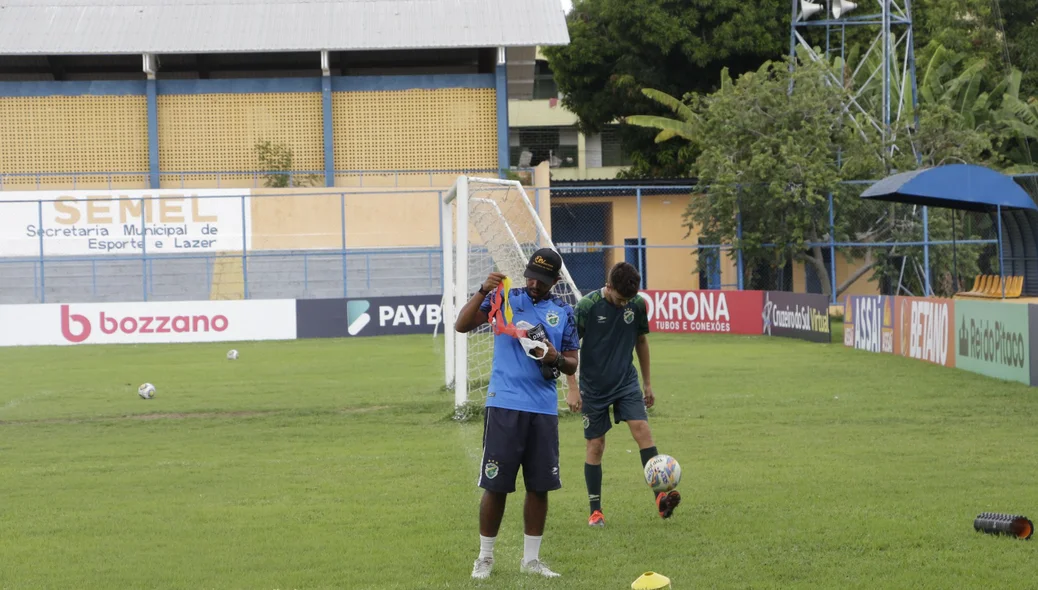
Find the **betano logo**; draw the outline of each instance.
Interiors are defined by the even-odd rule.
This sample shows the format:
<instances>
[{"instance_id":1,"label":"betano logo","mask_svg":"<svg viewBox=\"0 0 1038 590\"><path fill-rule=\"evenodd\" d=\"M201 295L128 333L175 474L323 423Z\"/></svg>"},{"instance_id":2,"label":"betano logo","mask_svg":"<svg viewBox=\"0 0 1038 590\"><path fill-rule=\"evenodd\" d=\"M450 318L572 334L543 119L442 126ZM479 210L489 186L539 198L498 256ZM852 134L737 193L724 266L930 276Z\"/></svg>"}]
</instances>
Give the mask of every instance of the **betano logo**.
<instances>
[{"instance_id":1,"label":"betano logo","mask_svg":"<svg viewBox=\"0 0 1038 590\"><path fill-rule=\"evenodd\" d=\"M367 312L370 307L369 301L365 300L353 300L347 302L347 312L348 332L352 337L361 332L371 321L371 316Z\"/></svg>"}]
</instances>

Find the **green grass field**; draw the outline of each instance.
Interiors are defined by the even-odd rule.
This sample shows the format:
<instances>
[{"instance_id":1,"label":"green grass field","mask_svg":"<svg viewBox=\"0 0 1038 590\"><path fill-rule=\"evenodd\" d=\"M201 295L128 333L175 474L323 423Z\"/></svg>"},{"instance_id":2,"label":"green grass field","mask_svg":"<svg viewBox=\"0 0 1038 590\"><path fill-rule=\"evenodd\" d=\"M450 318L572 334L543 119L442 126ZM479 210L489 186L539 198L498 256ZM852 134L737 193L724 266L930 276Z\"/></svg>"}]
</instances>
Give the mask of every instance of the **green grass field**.
<instances>
[{"instance_id":1,"label":"green grass field","mask_svg":"<svg viewBox=\"0 0 1038 590\"><path fill-rule=\"evenodd\" d=\"M561 420L563 489L552 497L542 557L564 577L554 580L530 579L517 573L522 550L521 495L512 497L497 545L495 573L482 584L468 578L478 549L477 514L481 424L450 422L452 395L441 391L441 346L428 337L235 344L242 358L227 362L228 344L0 349L0 588L250 588L625 588L646 569L669 575L675 588L900 588L1033 587L1035 543L974 533L971 520L982 511L1015 512L1038 518L1035 460L1038 395L1033 389L910 360L845 349L837 332L832 345L746 337L653 335L654 383L658 401L650 419L660 449L682 462L684 503L667 522L657 516L640 473L638 454L623 424L609 434L604 465L605 529L588 529L580 419L568 415ZM135 387L145 380L157 384L157 399L138 399Z\"/></svg>"}]
</instances>

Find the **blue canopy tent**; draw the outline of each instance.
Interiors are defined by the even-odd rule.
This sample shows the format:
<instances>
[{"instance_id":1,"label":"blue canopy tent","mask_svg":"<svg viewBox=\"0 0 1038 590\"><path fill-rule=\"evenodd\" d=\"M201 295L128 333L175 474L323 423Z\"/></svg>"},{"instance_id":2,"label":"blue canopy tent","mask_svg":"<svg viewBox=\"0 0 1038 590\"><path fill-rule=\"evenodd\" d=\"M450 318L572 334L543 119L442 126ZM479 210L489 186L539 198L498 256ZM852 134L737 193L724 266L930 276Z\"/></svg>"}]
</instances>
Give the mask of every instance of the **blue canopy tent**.
<instances>
[{"instance_id":1,"label":"blue canopy tent","mask_svg":"<svg viewBox=\"0 0 1038 590\"><path fill-rule=\"evenodd\" d=\"M1029 194L1010 177L983 166L962 164L954 164L894 174L874 184L861 194L861 198L900 203L989 213L995 215L998 228L998 246L1003 295L1005 295L1006 257L1007 250L1012 275L1024 275L1024 294L1038 293L1038 207Z\"/></svg>"}]
</instances>

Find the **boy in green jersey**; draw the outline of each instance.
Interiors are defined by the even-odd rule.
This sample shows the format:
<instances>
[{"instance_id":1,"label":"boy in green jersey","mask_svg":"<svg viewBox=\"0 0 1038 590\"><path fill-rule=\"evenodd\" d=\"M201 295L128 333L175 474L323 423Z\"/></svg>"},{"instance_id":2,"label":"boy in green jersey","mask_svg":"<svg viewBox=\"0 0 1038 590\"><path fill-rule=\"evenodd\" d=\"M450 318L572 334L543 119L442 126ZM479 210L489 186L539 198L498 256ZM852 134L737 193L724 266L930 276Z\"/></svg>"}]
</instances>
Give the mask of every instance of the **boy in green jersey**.
<instances>
[{"instance_id":1,"label":"boy in green jersey","mask_svg":"<svg viewBox=\"0 0 1038 590\"><path fill-rule=\"evenodd\" d=\"M582 411L586 451L585 478L590 507L589 526L605 526L601 506L602 459L605 445L605 435L611 428L609 410L612 406L615 423L626 421L633 437L639 446L642 466L658 454L648 423L646 409L655 403L650 380L650 364L648 339L649 327L646 304L637 291L642 281L638 269L625 261L612 266L605 288L585 295L578 303L575 311L578 335L582 339L579 368L579 388L571 386L567 395L567 403L572 411ZM666 493L654 494L656 506L661 518L669 518L682 499L677 489ZM643 386L639 386L638 372L633 363L633 352L638 354Z\"/></svg>"}]
</instances>

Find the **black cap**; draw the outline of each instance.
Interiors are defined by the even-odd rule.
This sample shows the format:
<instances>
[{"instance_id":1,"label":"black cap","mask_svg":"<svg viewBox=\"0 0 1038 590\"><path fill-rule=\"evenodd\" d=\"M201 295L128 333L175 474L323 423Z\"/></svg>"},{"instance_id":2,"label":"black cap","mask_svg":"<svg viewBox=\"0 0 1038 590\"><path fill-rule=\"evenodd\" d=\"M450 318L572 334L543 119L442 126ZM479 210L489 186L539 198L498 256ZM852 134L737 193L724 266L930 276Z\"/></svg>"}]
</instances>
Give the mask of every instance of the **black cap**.
<instances>
[{"instance_id":1,"label":"black cap","mask_svg":"<svg viewBox=\"0 0 1038 590\"><path fill-rule=\"evenodd\" d=\"M524 277L534 279L550 285L554 283L558 278L562 267L562 260L560 254L549 248L542 248L533 253L527 265Z\"/></svg>"}]
</instances>

